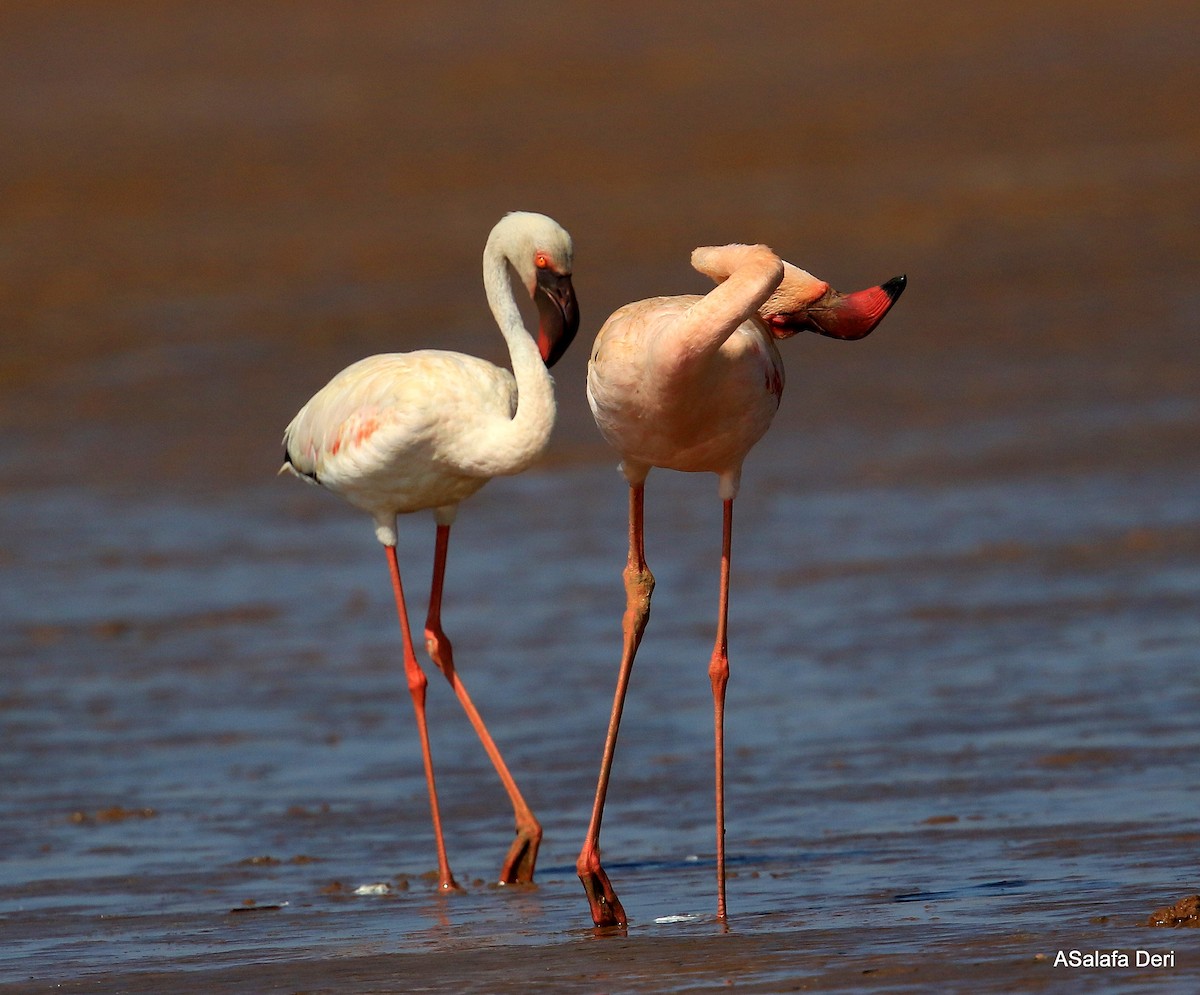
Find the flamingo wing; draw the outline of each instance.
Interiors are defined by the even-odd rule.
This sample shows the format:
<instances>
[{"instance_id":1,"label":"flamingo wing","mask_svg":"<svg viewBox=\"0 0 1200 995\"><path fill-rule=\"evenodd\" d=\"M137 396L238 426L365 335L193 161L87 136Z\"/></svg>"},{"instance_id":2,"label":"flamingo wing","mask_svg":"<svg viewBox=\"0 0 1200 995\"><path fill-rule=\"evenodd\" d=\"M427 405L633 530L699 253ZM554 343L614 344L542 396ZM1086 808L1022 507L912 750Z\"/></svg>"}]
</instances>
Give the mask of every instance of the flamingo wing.
<instances>
[{"instance_id":1,"label":"flamingo wing","mask_svg":"<svg viewBox=\"0 0 1200 995\"><path fill-rule=\"evenodd\" d=\"M475 357L436 350L423 351L372 356L351 365L336 376L303 407L284 433L285 468L339 491L347 483L359 484L396 466L411 470L421 463L443 463L450 441L469 433L473 427L497 416L512 418L516 405L516 385L510 373Z\"/></svg>"}]
</instances>

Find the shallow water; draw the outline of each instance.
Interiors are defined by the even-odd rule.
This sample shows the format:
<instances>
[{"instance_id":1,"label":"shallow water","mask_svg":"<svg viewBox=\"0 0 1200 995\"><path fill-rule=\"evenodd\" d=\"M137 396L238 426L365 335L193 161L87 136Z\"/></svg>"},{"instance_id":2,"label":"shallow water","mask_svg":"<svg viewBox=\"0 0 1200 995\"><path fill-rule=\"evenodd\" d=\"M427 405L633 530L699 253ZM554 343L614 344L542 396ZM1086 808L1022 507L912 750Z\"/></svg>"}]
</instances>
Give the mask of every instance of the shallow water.
<instances>
[{"instance_id":1,"label":"shallow water","mask_svg":"<svg viewBox=\"0 0 1200 995\"><path fill-rule=\"evenodd\" d=\"M1189 4L1041 4L1035 33L1017 6L927 3L874 11L871 32L847 6L745 7L743 31L675 4L559 10L553 26L468 5L245 11L236 31L208 7L117 5L5 13L0 111L12 142L0 165L0 288L11 332L0 341L0 782L0 991L603 992L1187 988L1200 980L1200 932L1142 927L1152 911L1198 891L1197 646L1200 642L1200 307L1194 30ZM535 889L492 886L512 830L506 799L452 695L431 676L430 720L451 861L465 894L437 896L427 801L383 558L367 521L325 493L273 475L281 426L326 377L362 354L436 343L502 360L477 285L479 244L500 211L518 207L553 212L576 236L582 339L557 369L561 420L545 463L521 478L495 481L464 505L452 539L445 619L461 673L546 830ZM627 494L581 396L587 341L612 307L649 293L697 291L686 253L702 241L760 238L848 290L908 270L911 287L877 333L854 347L812 338L784 343L789 383L777 424L749 460L735 515L728 721L729 926L715 922L709 659L721 515L712 478L655 472L647 488L647 551L658 585L626 712L603 833L606 866L632 920L626 932L596 934L573 868L591 803L619 649ZM413 618L422 618L434 526L416 515L402 520L400 555ZM1175 952L1171 969L1055 969L1059 949ZM529 65L548 66L542 115L524 115ZM775 67L760 57L781 36L806 58Z\"/></svg>"},{"instance_id":2,"label":"shallow water","mask_svg":"<svg viewBox=\"0 0 1200 995\"><path fill-rule=\"evenodd\" d=\"M33 493L7 501L6 662L5 848L3 976L11 983L117 978L136 991L136 972L204 973L270 963L363 963L377 982L378 958L499 949L545 948L559 956L592 938L574 869L613 679L624 486L609 466L542 472L492 485L465 510L454 536L446 624L456 639L460 668L547 829L536 890L490 886L512 826L503 795L446 688L433 684L431 719L452 862L468 894L437 897L424 789L382 564L368 525L319 494L281 482L204 506ZM729 721L730 934L811 954L810 933L832 931L855 963L934 957L939 942L978 958L980 933L1019 934L1005 971L1057 950L1159 942L1130 928L1191 883L1189 856L1200 837L1195 797L1197 523L1187 475L1130 481L1103 477L964 486L949 493L895 487L790 493L774 467L738 504ZM651 480L649 555L660 579L623 729L604 835L609 870L631 917L630 940L723 941L713 917L710 702L705 676L717 507L708 480L661 474ZM46 550L62 517L106 523L87 559ZM423 581L428 536L404 535L404 558ZM579 509L569 531L539 528L543 507ZM776 965L778 972L727 968L766 990L798 968ZM382 881L388 894L361 896L354 889ZM423 990L456 990L454 972Z\"/></svg>"}]
</instances>

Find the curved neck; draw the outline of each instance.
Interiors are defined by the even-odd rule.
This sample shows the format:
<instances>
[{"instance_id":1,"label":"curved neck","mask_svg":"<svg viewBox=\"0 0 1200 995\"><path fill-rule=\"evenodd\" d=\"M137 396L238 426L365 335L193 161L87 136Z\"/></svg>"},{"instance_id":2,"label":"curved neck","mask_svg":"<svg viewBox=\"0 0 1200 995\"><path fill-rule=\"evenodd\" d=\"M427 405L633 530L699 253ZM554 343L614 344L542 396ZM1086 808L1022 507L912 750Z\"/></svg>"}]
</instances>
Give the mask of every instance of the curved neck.
<instances>
[{"instance_id":1,"label":"curved neck","mask_svg":"<svg viewBox=\"0 0 1200 995\"><path fill-rule=\"evenodd\" d=\"M552 379L543 362L535 341L525 326L514 297L507 256L501 247L489 242L484 255L483 274L485 290L492 313L507 344L518 394L516 411L513 419L500 421L490 426L483 444L485 451L473 454L472 464L479 472L494 475L514 474L523 471L542 451L548 442L556 418L556 407Z\"/></svg>"}]
</instances>

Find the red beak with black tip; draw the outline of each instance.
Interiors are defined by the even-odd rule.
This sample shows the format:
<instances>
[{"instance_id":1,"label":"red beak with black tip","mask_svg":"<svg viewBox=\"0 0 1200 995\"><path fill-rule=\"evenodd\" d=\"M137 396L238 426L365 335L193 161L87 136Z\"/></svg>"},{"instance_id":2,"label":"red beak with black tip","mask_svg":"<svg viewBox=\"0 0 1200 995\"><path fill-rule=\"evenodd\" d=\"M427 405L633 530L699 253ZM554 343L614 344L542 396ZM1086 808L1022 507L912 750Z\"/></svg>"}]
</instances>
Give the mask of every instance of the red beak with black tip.
<instances>
[{"instance_id":1,"label":"red beak with black tip","mask_svg":"<svg viewBox=\"0 0 1200 995\"><path fill-rule=\"evenodd\" d=\"M824 295L798 313L772 315L768 322L776 337L785 338L802 331L810 331L829 337L844 340L856 340L867 336L879 324L906 287L907 278L902 274L879 286L847 294L842 294L830 288Z\"/></svg>"},{"instance_id":2,"label":"red beak with black tip","mask_svg":"<svg viewBox=\"0 0 1200 995\"><path fill-rule=\"evenodd\" d=\"M561 358L573 340L578 330L580 315L570 275L557 273L548 268L538 268L534 296L539 315L538 345L540 354L546 366L551 367Z\"/></svg>"}]
</instances>

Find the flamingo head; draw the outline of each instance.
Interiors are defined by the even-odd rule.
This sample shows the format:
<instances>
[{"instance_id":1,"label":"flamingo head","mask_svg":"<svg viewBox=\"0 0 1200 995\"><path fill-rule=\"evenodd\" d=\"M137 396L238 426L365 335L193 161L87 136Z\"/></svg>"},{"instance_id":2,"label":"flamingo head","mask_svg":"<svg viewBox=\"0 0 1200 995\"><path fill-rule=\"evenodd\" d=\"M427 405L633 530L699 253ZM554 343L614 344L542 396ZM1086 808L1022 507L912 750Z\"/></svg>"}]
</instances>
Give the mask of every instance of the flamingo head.
<instances>
[{"instance_id":1,"label":"flamingo head","mask_svg":"<svg viewBox=\"0 0 1200 995\"><path fill-rule=\"evenodd\" d=\"M547 367L553 366L564 354L577 333L580 316L571 278L573 262L573 245L570 235L554 220L542 214L526 212L511 212L497 226L494 235L501 232L508 237L509 245L506 256L537 307L539 319L537 342L540 354Z\"/></svg>"},{"instance_id":2,"label":"flamingo head","mask_svg":"<svg viewBox=\"0 0 1200 995\"><path fill-rule=\"evenodd\" d=\"M777 339L788 338L800 331L810 331L833 338L851 340L863 338L877 326L904 290L907 282L906 276L898 276L878 286L844 295L797 266L784 262L784 280L759 310L760 316Z\"/></svg>"}]
</instances>

